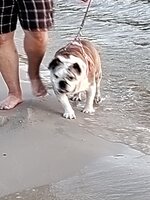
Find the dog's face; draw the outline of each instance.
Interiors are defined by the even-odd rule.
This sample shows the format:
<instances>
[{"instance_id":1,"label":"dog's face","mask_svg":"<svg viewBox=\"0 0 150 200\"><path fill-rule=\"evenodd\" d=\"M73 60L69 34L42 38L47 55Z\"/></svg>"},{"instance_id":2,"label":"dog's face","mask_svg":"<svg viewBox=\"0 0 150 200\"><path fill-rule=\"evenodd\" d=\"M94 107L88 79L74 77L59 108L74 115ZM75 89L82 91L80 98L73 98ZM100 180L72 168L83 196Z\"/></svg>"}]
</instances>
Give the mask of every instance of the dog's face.
<instances>
[{"instance_id":1,"label":"dog's face","mask_svg":"<svg viewBox=\"0 0 150 200\"><path fill-rule=\"evenodd\" d=\"M60 94L66 93L64 94L74 93L76 90L77 85L78 85L81 79L82 71L82 63L78 60L67 58L69 59L60 56L53 59L48 68L51 72L51 79L52 83L55 93L62 93Z\"/></svg>"}]
</instances>

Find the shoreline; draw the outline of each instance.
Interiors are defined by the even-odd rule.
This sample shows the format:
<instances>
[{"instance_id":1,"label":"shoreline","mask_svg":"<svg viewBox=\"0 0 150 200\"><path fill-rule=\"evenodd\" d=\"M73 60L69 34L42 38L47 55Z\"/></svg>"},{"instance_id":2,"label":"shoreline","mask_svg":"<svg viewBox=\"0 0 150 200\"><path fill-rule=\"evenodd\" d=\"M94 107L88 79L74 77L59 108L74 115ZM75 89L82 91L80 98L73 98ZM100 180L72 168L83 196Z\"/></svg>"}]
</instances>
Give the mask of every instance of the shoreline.
<instances>
[{"instance_id":1,"label":"shoreline","mask_svg":"<svg viewBox=\"0 0 150 200\"><path fill-rule=\"evenodd\" d=\"M105 172L105 167L109 167L107 163L105 163L105 159L120 158L124 155L130 158L128 159L124 166L128 168L127 163L131 160L138 157L142 157L145 155L125 145L106 141L86 131L80 123L85 115L77 111L77 120L70 120L64 119L61 115L62 109L54 95L52 94L43 98L36 98L32 96L32 94L29 83L23 82L22 85L23 90L24 102L16 107L15 109L8 111L0 111L1 120L0 133L0 200L8 199L11 200L17 199L16 195L21 194L23 199L34 199L38 200L43 193L43 192L47 191L51 184L56 184L71 177L73 177L78 174L86 167L100 159L104 164L101 170ZM0 100L5 94L5 86L0 78L1 89L0 90ZM39 198L34 196L36 192L40 193ZM42 196L43 199L47 199L47 195L50 195L48 191L46 196ZM21 76L25 76L25 72L21 71ZM110 162L110 169L114 164ZM122 160L120 159L119 163L121 164Z\"/></svg>"}]
</instances>

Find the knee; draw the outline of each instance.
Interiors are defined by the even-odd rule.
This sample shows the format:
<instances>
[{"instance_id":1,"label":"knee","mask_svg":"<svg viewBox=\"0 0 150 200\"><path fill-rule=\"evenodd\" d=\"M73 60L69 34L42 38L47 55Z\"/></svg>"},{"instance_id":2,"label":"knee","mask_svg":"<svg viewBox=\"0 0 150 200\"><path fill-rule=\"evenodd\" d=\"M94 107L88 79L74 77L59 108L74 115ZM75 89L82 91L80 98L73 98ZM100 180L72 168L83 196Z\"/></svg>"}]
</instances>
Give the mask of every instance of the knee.
<instances>
[{"instance_id":1,"label":"knee","mask_svg":"<svg viewBox=\"0 0 150 200\"><path fill-rule=\"evenodd\" d=\"M25 31L25 43L30 44L33 46L31 47L36 46L36 48L43 48L47 46L48 40L48 33L45 31L41 32L43 31Z\"/></svg>"},{"instance_id":2,"label":"knee","mask_svg":"<svg viewBox=\"0 0 150 200\"><path fill-rule=\"evenodd\" d=\"M0 35L0 46L4 45L13 41L13 38L14 34L12 31L11 33L1 34Z\"/></svg>"}]
</instances>

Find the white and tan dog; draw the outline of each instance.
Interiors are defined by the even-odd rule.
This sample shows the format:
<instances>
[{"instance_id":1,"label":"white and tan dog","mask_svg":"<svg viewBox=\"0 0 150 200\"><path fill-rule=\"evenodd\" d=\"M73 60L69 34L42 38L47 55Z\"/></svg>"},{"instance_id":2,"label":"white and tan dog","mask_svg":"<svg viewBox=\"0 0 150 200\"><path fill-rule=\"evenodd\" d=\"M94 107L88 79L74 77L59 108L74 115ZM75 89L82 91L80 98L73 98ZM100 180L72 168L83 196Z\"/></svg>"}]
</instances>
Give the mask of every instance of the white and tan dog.
<instances>
[{"instance_id":1,"label":"white and tan dog","mask_svg":"<svg viewBox=\"0 0 150 200\"><path fill-rule=\"evenodd\" d=\"M83 110L86 113L90 113L94 112L93 103L94 105L94 100L96 104L100 103L101 99L100 92L100 83L102 75L100 55L92 43L85 39L81 39L73 42L64 47L57 51L53 59L50 63L48 68L51 72L51 80L55 94L56 94L64 109L63 117L70 119L76 118L74 111L71 106L69 102L68 96L75 95L73 99L78 100L80 99L80 95L82 91L86 91L86 104Z\"/></svg>"}]
</instances>

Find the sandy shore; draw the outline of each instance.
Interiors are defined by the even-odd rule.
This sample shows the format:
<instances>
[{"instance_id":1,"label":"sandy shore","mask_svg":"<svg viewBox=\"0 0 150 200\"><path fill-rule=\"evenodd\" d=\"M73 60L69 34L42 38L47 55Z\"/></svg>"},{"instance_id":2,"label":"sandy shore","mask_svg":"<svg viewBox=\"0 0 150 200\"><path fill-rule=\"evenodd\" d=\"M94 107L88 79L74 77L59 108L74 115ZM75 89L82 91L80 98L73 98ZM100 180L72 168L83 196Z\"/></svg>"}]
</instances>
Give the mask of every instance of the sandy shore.
<instances>
[{"instance_id":1,"label":"sandy shore","mask_svg":"<svg viewBox=\"0 0 150 200\"><path fill-rule=\"evenodd\" d=\"M137 169L135 165L136 161L133 159L138 158L139 164L140 162L141 156L143 160L143 154L134 150L129 149L127 146L120 144L110 143L95 136L85 130L83 124L81 127L81 122L84 116L83 113L77 112L77 120L66 120L61 117L62 109L54 95L52 94L44 98L36 98L32 96L29 83L22 83L24 102L14 109L10 111L0 111L0 200L9 199L9 200L20 199L37 199L59 199L57 196L50 195L51 192L49 188L51 184L56 184L62 181L79 174L84 168L99 159L101 160L101 170L103 173L103 178L110 173L110 178L113 182L117 177L111 175L116 173L118 178L122 168L122 159L117 159L117 163L113 163L116 158L120 158L125 155L127 158L124 163L124 169L127 174L131 170L136 171ZM6 94L5 86L0 76L0 101ZM150 172L144 167L144 173L150 177ZM146 157L144 162L148 164L149 158ZM120 166L117 171L113 170L116 166ZM70 198L60 198L63 199L78 199L69 197ZM132 166L128 165L132 159ZM106 162L108 158L111 162ZM104 173L107 168L107 174ZM81 198L85 200L89 198ZM22 73L23 77L26 74ZM106 198L111 200L112 198Z\"/></svg>"}]
</instances>

